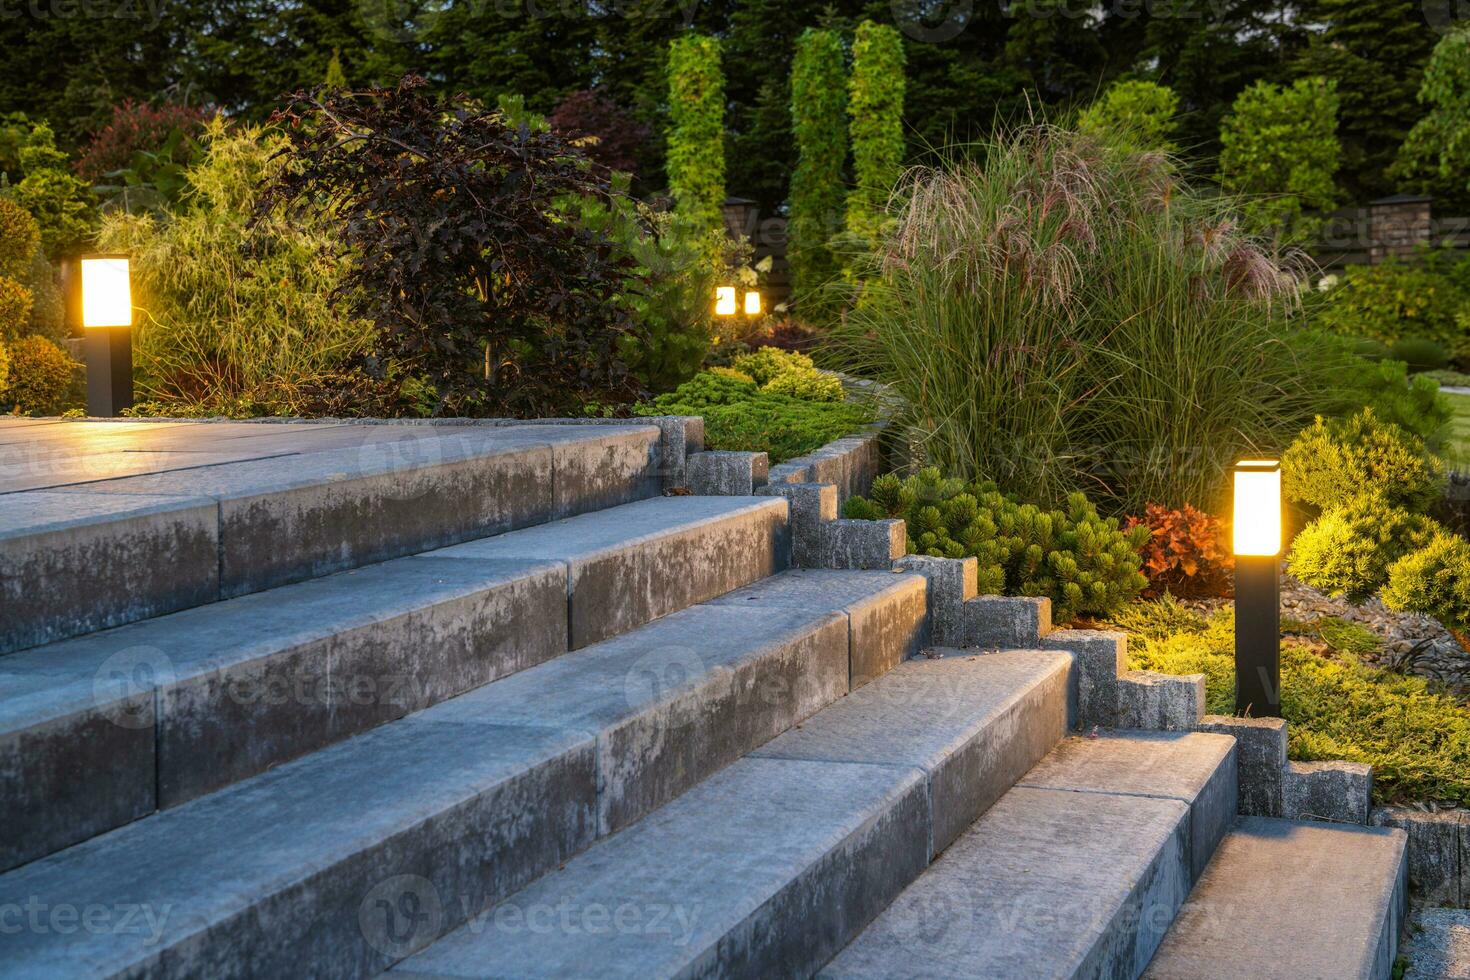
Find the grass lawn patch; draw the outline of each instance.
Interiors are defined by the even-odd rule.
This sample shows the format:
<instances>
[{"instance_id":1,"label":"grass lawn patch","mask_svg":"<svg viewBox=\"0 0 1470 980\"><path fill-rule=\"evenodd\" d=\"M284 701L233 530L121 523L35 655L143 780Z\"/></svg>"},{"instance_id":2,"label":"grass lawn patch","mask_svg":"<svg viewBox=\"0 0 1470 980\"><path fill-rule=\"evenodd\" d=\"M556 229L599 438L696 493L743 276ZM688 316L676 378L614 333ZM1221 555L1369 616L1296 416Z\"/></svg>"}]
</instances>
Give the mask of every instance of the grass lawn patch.
<instances>
[{"instance_id":1,"label":"grass lawn patch","mask_svg":"<svg viewBox=\"0 0 1470 980\"><path fill-rule=\"evenodd\" d=\"M1445 439L1444 453L1452 468L1459 471L1470 470L1470 394L1462 394L1442 392L1443 396L1451 403L1453 413Z\"/></svg>"},{"instance_id":2,"label":"grass lawn patch","mask_svg":"<svg viewBox=\"0 0 1470 980\"><path fill-rule=\"evenodd\" d=\"M1470 805L1470 709L1435 691L1423 680L1364 665L1354 654L1372 649L1377 637L1361 626L1330 618L1308 623L1284 622L1282 646L1282 714L1289 724L1289 758L1302 761L1343 759L1374 766L1374 798L1379 803L1438 801ZM1208 713L1232 715L1234 694L1234 611L1229 606L1205 617L1167 597L1156 602L1136 603L1112 619L1112 625L1130 634L1130 668L1177 674L1203 673L1206 679Z\"/></svg>"}]
</instances>

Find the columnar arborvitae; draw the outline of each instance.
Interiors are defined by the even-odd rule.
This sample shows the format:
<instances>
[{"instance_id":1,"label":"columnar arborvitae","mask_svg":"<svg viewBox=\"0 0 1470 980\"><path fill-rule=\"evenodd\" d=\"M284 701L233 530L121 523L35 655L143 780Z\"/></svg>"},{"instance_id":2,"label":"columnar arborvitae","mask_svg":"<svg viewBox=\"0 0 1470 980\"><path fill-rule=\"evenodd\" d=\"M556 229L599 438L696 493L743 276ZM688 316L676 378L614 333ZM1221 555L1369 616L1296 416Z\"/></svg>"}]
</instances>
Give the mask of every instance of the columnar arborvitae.
<instances>
[{"instance_id":1,"label":"columnar arborvitae","mask_svg":"<svg viewBox=\"0 0 1470 980\"><path fill-rule=\"evenodd\" d=\"M799 304L836 274L837 264L826 243L840 228L844 199L843 171L847 148L843 44L837 31L825 29L808 29L797 39L791 79L791 119L799 159L790 181L790 220L788 230L788 252L793 286Z\"/></svg>"},{"instance_id":2,"label":"columnar arborvitae","mask_svg":"<svg viewBox=\"0 0 1470 980\"><path fill-rule=\"evenodd\" d=\"M687 33L670 43L668 72L671 125L668 139L666 169L669 187L681 216L699 228L717 229L722 226L725 191L724 121L724 79L720 62L719 42L713 37Z\"/></svg>"},{"instance_id":3,"label":"columnar arborvitae","mask_svg":"<svg viewBox=\"0 0 1470 980\"><path fill-rule=\"evenodd\" d=\"M905 80L905 60L900 34L890 26L864 21L857 27L853 45L853 66L849 84L848 110L853 153L855 186L847 201L847 230L869 240L873 239L881 228L883 209L902 171L904 143L902 121Z\"/></svg>"}]
</instances>

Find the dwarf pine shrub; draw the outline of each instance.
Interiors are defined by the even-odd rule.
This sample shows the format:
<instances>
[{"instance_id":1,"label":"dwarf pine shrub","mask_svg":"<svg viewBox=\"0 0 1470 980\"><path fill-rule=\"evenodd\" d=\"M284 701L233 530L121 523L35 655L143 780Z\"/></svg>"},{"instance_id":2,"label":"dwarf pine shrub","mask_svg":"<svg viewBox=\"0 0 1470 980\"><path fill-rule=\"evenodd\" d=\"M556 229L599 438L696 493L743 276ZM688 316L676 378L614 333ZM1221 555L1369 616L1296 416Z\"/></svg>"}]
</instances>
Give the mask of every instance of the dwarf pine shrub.
<instances>
[{"instance_id":1,"label":"dwarf pine shrub","mask_svg":"<svg viewBox=\"0 0 1470 980\"><path fill-rule=\"evenodd\" d=\"M1386 504L1422 512L1442 493L1446 478L1444 462L1427 450L1424 441L1394 425L1380 421L1370 408L1347 419L1328 420L1319 418L1295 439L1282 458L1283 489L1288 499L1320 509L1335 507L1364 492L1379 495Z\"/></svg>"},{"instance_id":2,"label":"dwarf pine shrub","mask_svg":"<svg viewBox=\"0 0 1470 980\"><path fill-rule=\"evenodd\" d=\"M855 497L846 502L845 516L862 519L904 518L907 526L909 553L954 558L976 556L979 568L978 587L982 594L1049 596L1053 603L1053 618L1062 623L1081 615L1108 615L1138 595L1146 585L1139 551L1150 535L1146 526L1123 532L1114 518L1102 519L1083 493L1069 494L1064 508L1049 510L1006 496L989 483L971 483L955 478L944 478L937 468L928 468L904 480L890 473L876 479L868 498Z\"/></svg>"},{"instance_id":3,"label":"dwarf pine shrub","mask_svg":"<svg viewBox=\"0 0 1470 980\"><path fill-rule=\"evenodd\" d=\"M1382 598L1391 609L1429 614L1450 629L1470 633L1470 541L1449 533L1439 533L1426 546L1403 556L1389 568Z\"/></svg>"},{"instance_id":4,"label":"dwarf pine shrub","mask_svg":"<svg viewBox=\"0 0 1470 980\"><path fill-rule=\"evenodd\" d=\"M1354 603L1365 601L1387 582L1389 566L1409 552L1426 545L1441 528L1435 521L1392 504L1376 493L1361 493L1329 509L1300 532L1293 541L1288 560L1289 571L1300 580L1328 594L1347 598Z\"/></svg>"}]
</instances>

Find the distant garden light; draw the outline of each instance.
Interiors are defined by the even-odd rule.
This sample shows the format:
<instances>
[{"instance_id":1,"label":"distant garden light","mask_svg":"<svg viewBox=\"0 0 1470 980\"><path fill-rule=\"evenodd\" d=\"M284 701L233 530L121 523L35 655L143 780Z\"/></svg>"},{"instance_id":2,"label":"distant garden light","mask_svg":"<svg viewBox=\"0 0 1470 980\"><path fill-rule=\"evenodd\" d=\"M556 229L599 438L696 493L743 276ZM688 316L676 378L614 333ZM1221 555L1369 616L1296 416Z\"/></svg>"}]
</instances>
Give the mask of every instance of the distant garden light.
<instances>
[{"instance_id":1,"label":"distant garden light","mask_svg":"<svg viewBox=\"0 0 1470 980\"><path fill-rule=\"evenodd\" d=\"M83 255L75 260L69 272L68 285L74 322L79 323L84 332L83 346L87 372L87 415L103 417L116 416L133 404L131 328L134 320L131 284L130 258L123 254Z\"/></svg>"},{"instance_id":2,"label":"distant garden light","mask_svg":"<svg viewBox=\"0 0 1470 980\"><path fill-rule=\"evenodd\" d=\"M722 317L734 316L741 312L747 316L753 317L762 315L762 298L759 290L746 290L741 303L736 286L717 286L715 292L715 315Z\"/></svg>"},{"instance_id":3,"label":"distant garden light","mask_svg":"<svg viewBox=\"0 0 1470 980\"><path fill-rule=\"evenodd\" d=\"M1282 523L1281 508L1281 474L1279 460L1243 460L1234 467L1233 539L1235 558L1236 661L1236 713L1260 717L1280 717L1280 559Z\"/></svg>"}]
</instances>

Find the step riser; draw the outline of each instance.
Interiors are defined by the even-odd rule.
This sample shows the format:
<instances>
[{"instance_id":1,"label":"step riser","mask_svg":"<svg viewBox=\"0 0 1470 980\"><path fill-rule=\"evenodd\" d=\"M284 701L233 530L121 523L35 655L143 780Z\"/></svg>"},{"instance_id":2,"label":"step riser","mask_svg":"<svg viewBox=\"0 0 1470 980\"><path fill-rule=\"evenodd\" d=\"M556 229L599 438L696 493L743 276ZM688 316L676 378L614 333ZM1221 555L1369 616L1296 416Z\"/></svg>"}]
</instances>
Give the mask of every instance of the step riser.
<instances>
[{"instance_id":1,"label":"step riser","mask_svg":"<svg viewBox=\"0 0 1470 980\"><path fill-rule=\"evenodd\" d=\"M779 502L761 501L759 507L650 535L580 560L518 559L502 538L485 542L497 557L478 557L477 545L441 550L168 617L0 659L0 695L29 671L60 670L85 658L74 684L45 726L6 731L0 714L0 817L19 830L0 849L0 872L164 808L171 807L560 655L569 648L569 623L615 606L619 628L633 628L714 592L740 587L769 573L785 527ZM315 608L345 624L338 632L310 623L250 650L250 615L311 598ZM646 788L630 787L627 813L645 812L641 799L664 798ZM723 722L731 727L765 717L747 702L744 716ZM833 678L822 675L822 697L830 700ZM620 596L651 594L658 598L622 603Z\"/></svg>"},{"instance_id":2,"label":"step riser","mask_svg":"<svg viewBox=\"0 0 1470 980\"><path fill-rule=\"evenodd\" d=\"M158 615L655 495L658 491L657 430L643 426L626 432L581 427L540 435L519 429L472 429L457 433L426 427L423 438L104 481L34 494L0 494L0 523L24 527L22 514L6 522L5 508L34 510L42 503L72 525L0 536L0 654ZM259 487L258 492L234 490L236 484Z\"/></svg>"},{"instance_id":3,"label":"step riser","mask_svg":"<svg viewBox=\"0 0 1470 980\"><path fill-rule=\"evenodd\" d=\"M1140 977L1162 941L1170 924L1188 896L1192 884L1188 826L1187 818L1155 858L1139 881L1134 886L1124 907L1109 924L1105 939L1094 948L1073 977L1082 978Z\"/></svg>"},{"instance_id":4,"label":"step riser","mask_svg":"<svg viewBox=\"0 0 1470 980\"><path fill-rule=\"evenodd\" d=\"M922 835L913 832L930 821L929 801L921 783L896 799L887 810L795 879L735 930L728 933L709 957L681 972L678 977L741 977L811 976L879 913L927 866L930 856Z\"/></svg>"},{"instance_id":5,"label":"step riser","mask_svg":"<svg viewBox=\"0 0 1470 980\"><path fill-rule=\"evenodd\" d=\"M178 679L173 665L194 641L186 629L164 636L167 619L142 626L160 645L138 645L134 631L122 631L81 704L40 726L0 735L0 820L17 831L0 850L1 872L164 808L172 807L565 652L565 570L546 562L488 587L339 633L273 651L264 658ZM476 563L450 562L441 565L460 573ZM96 640L103 654L111 650L104 635Z\"/></svg>"}]
</instances>

